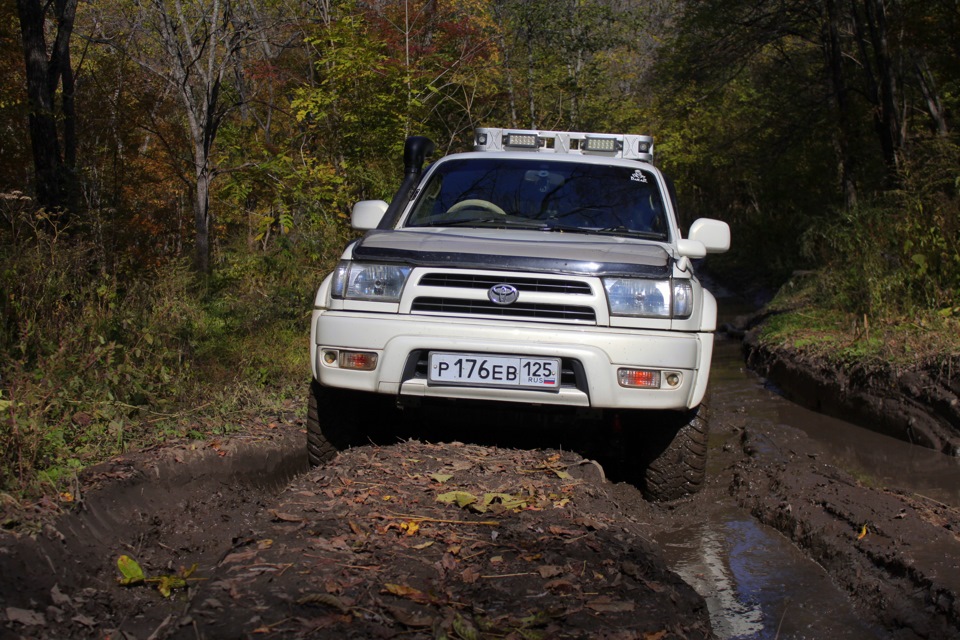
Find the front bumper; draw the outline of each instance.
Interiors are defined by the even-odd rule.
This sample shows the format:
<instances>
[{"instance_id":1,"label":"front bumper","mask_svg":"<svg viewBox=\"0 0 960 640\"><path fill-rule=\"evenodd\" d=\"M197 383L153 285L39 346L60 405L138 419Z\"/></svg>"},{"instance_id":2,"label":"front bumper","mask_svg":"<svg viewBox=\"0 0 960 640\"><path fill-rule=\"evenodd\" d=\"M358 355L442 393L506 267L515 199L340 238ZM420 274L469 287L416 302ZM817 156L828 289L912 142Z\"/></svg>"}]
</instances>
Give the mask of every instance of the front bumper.
<instances>
[{"instance_id":1,"label":"front bumper","mask_svg":"<svg viewBox=\"0 0 960 640\"><path fill-rule=\"evenodd\" d=\"M705 393L713 347L712 332L651 331L510 322L491 323L477 320L337 311L319 309L313 313L311 356L314 376L322 385L393 395L467 399L613 409L686 409L699 405ZM433 385L417 370L416 361L430 351L561 358L575 373L575 380L561 385L560 391ZM618 383L617 372L622 366L678 373L681 381L675 386L661 385L660 389L623 388ZM347 370L324 362L321 355L325 349L346 349L376 352L379 365L372 371Z\"/></svg>"}]
</instances>

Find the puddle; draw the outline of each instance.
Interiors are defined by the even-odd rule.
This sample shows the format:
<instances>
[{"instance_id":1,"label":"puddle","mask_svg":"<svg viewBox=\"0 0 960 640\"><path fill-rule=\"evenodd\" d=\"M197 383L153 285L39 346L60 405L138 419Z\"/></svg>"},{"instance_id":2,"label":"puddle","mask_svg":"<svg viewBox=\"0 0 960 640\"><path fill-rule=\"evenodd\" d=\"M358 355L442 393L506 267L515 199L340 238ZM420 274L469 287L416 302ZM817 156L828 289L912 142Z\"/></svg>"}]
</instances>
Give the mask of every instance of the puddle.
<instances>
[{"instance_id":1,"label":"puddle","mask_svg":"<svg viewBox=\"0 0 960 640\"><path fill-rule=\"evenodd\" d=\"M700 527L661 533L657 538L670 566L706 600L714 632L721 639L760 639L884 638L882 632L867 625L857 618L847 597L836 588L821 568L801 554L789 541L774 531L759 524L742 510L717 506Z\"/></svg>"}]
</instances>

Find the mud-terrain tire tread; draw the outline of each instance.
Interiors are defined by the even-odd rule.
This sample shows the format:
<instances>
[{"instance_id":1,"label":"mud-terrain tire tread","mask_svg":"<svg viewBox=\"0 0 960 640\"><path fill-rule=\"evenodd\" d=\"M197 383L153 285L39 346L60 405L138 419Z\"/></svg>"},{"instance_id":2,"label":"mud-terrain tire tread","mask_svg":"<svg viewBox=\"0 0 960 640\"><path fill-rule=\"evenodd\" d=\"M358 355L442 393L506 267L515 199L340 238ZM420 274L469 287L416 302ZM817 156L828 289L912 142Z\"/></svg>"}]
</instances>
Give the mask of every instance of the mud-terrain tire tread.
<instances>
[{"instance_id":1,"label":"mud-terrain tire tread","mask_svg":"<svg viewBox=\"0 0 960 640\"><path fill-rule=\"evenodd\" d=\"M311 383L308 404L307 423L307 450L309 463L313 466L318 466L332 459L338 451L347 448L351 443L351 425L347 418L348 404L341 390L322 386L314 380ZM320 418L320 406L324 407L323 421Z\"/></svg>"},{"instance_id":2,"label":"mud-terrain tire tread","mask_svg":"<svg viewBox=\"0 0 960 640\"><path fill-rule=\"evenodd\" d=\"M709 428L708 412L704 404L681 415L680 419L664 420L664 438L670 438L663 450L649 461L644 471L643 491L648 499L658 502L672 501L697 492L701 489L705 481Z\"/></svg>"}]
</instances>

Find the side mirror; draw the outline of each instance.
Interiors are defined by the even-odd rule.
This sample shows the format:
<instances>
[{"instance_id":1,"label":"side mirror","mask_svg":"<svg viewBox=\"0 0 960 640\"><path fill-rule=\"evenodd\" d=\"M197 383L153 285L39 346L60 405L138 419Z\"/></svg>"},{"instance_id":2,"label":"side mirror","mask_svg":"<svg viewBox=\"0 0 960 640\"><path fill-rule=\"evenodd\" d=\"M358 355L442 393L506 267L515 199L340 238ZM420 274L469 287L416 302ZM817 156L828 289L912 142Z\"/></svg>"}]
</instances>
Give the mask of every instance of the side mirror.
<instances>
[{"instance_id":1,"label":"side mirror","mask_svg":"<svg viewBox=\"0 0 960 640\"><path fill-rule=\"evenodd\" d=\"M730 246L730 232L729 225L723 221L706 218L702 218L695 221L691 226L687 239L678 240L678 250L681 256L692 258L701 258L710 253L722 253L728 250Z\"/></svg>"},{"instance_id":2,"label":"side mirror","mask_svg":"<svg viewBox=\"0 0 960 640\"><path fill-rule=\"evenodd\" d=\"M351 224L354 229L359 230L369 230L377 228L388 208L388 204L382 200L364 200L356 203L353 207L351 217Z\"/></svg>"}]
</instances>

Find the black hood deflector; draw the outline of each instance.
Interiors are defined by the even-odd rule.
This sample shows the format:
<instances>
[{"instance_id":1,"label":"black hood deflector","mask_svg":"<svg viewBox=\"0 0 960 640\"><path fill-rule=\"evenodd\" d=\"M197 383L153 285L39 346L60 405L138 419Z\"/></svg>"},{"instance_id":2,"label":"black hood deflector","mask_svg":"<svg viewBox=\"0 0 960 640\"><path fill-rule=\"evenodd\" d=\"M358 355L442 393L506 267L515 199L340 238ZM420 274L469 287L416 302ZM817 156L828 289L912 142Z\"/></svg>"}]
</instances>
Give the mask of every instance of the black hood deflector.
<instances>
[{"instance_id":1,"label":"black hood deflector","mask_svg":"<svg viewBox=\"0 0 960 640\"><path fill-rule=\"evenodd\" d=\"M570 240L547 234L542 241L533 241L529 238L501 238L480 234L452 234L448 232L410 232L387 230L370 232L353 247L353 259L362 261L395 263L417 266L536 272L588 276L667 277L671 274L672 257L660 244L613 237L567 235Z\"/></svg>"}]
</instances>

